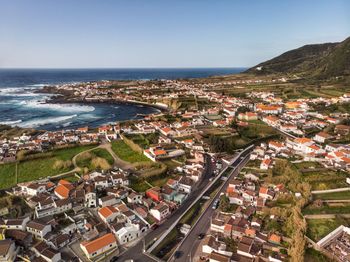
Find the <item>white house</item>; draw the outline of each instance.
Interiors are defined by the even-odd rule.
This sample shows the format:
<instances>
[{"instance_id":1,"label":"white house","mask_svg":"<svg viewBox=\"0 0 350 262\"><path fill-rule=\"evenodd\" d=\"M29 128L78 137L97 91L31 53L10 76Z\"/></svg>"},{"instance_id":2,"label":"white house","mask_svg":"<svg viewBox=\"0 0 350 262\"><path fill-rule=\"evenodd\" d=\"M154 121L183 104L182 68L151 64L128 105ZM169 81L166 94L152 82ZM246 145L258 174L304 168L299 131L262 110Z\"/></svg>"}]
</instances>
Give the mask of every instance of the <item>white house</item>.
<instances>
[{"instance_id":1,"label":"white house","mask_svg":"<svg viewBox=\"0 0 350 262\"><path fill-rule=\"evenodd\" d=\"M38 220L33 220L27 223L27 231L32 234L33 234L35 238L40 239L42 240L47 233L51 232L52 229L50 224L47 224L42 222Z\"/></svg>"},{"instance_id":2,"label":"white house","mask_svg":"<svg viewBox=\"0 0 350 262\"><path fill-rule=\"evenodd\" d=\"M161 221L167 217L170 213L169 206L163 202L160 203L149 211L152 216L158 221Z\"/></svg>"}]
</instances>

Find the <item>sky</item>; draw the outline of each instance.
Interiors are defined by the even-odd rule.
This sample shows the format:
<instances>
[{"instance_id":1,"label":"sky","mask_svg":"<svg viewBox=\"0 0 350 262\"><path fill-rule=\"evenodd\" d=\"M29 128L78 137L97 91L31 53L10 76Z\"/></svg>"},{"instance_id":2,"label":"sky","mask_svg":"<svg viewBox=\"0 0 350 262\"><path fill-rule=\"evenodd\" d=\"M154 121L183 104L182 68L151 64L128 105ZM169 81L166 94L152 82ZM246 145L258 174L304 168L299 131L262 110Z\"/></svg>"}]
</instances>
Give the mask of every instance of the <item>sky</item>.
<instances>
[{"instance_id":1,"label":"sky","mask_svg":"<svg viewBox=\"0 0 350 262\"><path fill-rule=\"evenodd\" d=\"M350 36L350 1L344 0L221 0L83 0L0 0L0 68L14 67L19 68L135 68L188 67L250 67L284 52L306 44L341 41Z\"/></svg>"}]
</instances>

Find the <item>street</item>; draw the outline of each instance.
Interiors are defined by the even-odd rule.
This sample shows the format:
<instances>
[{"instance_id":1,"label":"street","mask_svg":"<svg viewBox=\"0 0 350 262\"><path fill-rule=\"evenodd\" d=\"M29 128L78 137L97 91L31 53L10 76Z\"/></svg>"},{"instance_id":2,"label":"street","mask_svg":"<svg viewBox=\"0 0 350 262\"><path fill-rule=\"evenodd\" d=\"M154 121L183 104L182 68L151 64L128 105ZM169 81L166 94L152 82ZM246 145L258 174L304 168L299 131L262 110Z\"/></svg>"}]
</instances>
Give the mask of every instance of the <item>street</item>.
<instances>
[{"instance_id":1,"label":"street","mask_svg":"<svg viewBox=\"0 0 350 262\"><path fill-rule=\"evenodd\" d=\"M181 206L173 213L157 228L148 232L144 239L146 244L152 242L156 238L157 238L175 222L185 211L188 207L197 197L205 188L208 184L209 180L212 176L213 172L213 164L209 155L205 155L206 159L205 160L205 167L201 181L198 183L196 187L191 193ZM143 253L144 245L144 241L140 241L120 255L118 261L123 261L128 259L132 259L136 262L142 262L155 261L144 254Z\"/></svg>"},{"instance_id":2,"label":"street","mask_svg":"<svg viewBox=\"0 0 350 262\"><path fill-rule=\"evenodd\" d=\"M198 234L205 234L210 226L210 219L213 215L216 210L212 208L212 203L221 195L219 194L225 191L231 178L237 176L240 171L249 160L249 154L243 159L239 158L231 165L234 169L231 174L229 179L227 179L222 187L211 201L207 208L197 222L183 241L180 245L177 250L179 255L180 256L172 261L185 262L192 261L193 256L200 242L198 238Z\"/></svg>"}]
</instances>

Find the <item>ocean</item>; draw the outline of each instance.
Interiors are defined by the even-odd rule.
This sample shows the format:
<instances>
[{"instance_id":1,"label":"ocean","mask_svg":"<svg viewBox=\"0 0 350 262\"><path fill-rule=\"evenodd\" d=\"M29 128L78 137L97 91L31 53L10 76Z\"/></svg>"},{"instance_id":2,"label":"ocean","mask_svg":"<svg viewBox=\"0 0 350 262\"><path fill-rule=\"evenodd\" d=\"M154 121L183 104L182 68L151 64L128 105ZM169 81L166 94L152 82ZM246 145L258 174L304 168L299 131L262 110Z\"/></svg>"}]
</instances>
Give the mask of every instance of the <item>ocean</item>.
<instances>
[{"instance_id":1,"label":"ocean","mask_svg":"<svg viewBox=\"0 0 350 262\"><path fill-rule=\"evenodd\" d=\"M53 130L75 128L81 126L85 126L96 127L108 123L139 118L137 114L149 114L159 111L156 109L139 105L117 104L104 104L100 103L94 104L53 104L45 102L51 95L37 93L44 85L104 80L176 79L183 78L198 78L219 75L224 75L238 73L244 70L244 68L190 68L188 69L0 69L0 124L15 126L48 130Z\"/></svg>"}]
</instances>

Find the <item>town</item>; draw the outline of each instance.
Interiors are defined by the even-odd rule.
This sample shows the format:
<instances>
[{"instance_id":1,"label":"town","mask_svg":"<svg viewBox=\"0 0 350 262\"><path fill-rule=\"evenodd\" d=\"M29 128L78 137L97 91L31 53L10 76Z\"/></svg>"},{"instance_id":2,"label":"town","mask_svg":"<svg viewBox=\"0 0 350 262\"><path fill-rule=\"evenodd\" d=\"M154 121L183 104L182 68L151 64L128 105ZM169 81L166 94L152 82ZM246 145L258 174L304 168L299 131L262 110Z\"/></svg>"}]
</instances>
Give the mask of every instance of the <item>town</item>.
<instances>
[{"instance_id":1,"label":"town","mask_svg":"<svg viewBox=\"0 0 350 262\"><path fill-rule=\"evenodd\" d=\"M0 216L1 240L1 261L206 261L214 262L233 261L287 261L291 256L302 261L304 256L332 259L338 261L349 261L350 239L349 217L350 181L350 94L347 90L330 93L290 88L292 95L269 87L288 84L291 79L287 77L271 78L251 78L197 81L198 80L104 81L57 85L43 89L61 95L52 99L73 103L84 102L98 102L135 103L159 108L161 112L151 115L144 115L142 119L111 123L96 128L88 127L58 131L22 130L20 135L2 135L0 142L0 186L2 190ZM249 89L250 84L259 87Z\"/></svg>"}]
</instances>

